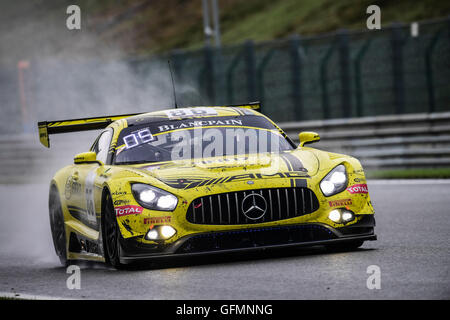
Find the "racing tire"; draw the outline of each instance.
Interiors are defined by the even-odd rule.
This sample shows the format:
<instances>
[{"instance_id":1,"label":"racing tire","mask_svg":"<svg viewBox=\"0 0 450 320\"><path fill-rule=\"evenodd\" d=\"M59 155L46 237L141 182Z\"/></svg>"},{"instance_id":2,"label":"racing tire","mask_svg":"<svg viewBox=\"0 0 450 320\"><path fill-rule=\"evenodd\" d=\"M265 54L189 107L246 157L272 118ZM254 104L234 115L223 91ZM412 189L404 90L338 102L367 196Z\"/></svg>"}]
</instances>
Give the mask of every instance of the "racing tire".
<instances>
[{"instance_id":1,"label":"racing tire","mask_svg":"<svg viewBox=\"0 0 450 320\"><path fill-rule=\"evenodd\" d=\"M120 239L121 235L117 221L111 196L108 192L105 197L102 221L103 246L104 250L105 262L117 269L123 269L124 265L120 263Z\"/></svg>"},{"instance_id":2,"label":"racing tire","mask_svg":"<svg viewBox=\"0 0 450 320\"><path fill-rule=\"evenodd\" d=\"M327 251L334 252L340 252L351 251L355 250L363 245L364 241L360 240L356 240L352 241L340 243L327 245L324 247L326 247Z\"/></svg>"},{"instance_id":3,"label":"racing tire","mask_svg":"<svg viewBox=\"0 0 450 320\"><path fill-rule=\"evenodd\" d=\"M59 193L56 186L52 186L50 190L49 201L49 213L50 225L54 247L57 255L60 261L63 266L67 266L69 263L67 258L66 243L66 235L64 219Z\"/></svg>"}]
</instances>

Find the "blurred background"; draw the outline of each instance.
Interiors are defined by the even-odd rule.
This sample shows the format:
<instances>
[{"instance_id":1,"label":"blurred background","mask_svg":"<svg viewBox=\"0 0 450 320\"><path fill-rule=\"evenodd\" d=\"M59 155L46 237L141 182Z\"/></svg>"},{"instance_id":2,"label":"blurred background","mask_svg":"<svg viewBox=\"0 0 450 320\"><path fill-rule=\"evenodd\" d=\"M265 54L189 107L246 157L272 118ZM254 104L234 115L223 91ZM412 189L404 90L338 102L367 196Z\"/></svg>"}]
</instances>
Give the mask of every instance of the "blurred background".
<instances>
[{"instance_id":1,"label":"blurred background","mask_svg":"<svg viewBox=\"0 0 450 320\"><path fill-rule=\"evenodd\" d=\"M71 163L74 154L88 149L98 133L94 132L51 137L50 151L38 144L37 121L150 111L174 107L168 59L173 69L179 106L236 104L259 100L262 104L262 111L280 124L295 141L301 130L316 131L323 137L316 148L350 154L359 158L371 177L450 177L450 2L439 0L418 1L292 0L125 0L80 1L69 0L1 0L0 5L0 77L1 135L0 178L2 183L38 181L47 181L59 166ZM66 25L68 6L74 4L81 8L81 30L69 30ZM381 10L381 30L368 30L366 23L370 15L366 12L368 5L377 5Z\"/></svg>"}]
</instances>

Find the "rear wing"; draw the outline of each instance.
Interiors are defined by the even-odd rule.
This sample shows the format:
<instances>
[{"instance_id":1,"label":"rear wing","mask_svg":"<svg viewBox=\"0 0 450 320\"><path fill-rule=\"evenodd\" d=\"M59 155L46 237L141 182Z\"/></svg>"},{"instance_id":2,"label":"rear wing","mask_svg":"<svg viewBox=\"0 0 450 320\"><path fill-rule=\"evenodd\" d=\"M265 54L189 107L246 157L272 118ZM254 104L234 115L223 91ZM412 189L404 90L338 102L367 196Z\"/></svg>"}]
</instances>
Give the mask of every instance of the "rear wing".
<instances>
[{"instance_id":1,"label":"rear wing","mask_svg":"<svg viewBox=\"0 0 450 320\"><path fill-rule=\"evenodd\" d=\"M258 101L254 101L256 102L251 102L244 104L231 105L227 105L225 106L232 107L237 107L249 109L256 110L261 110L261 103Z\"/></svg>"},{"instance_id":2,"label":"rear wing","mask_svg":"<svg viewBox=\"0 0 450 320\"><path fill-rule=\"evenodd\" d=\"M54 134L75 132L104 129L105 128L114 121L129 117L138 115L144 113L136 113L132 114L128 114L98 117L74 119L51 121L38 122L39 137L40 141L45 147L49 148L50 144L49 135ZM237 107L256 110L260 110L261 106L260 102L250 102L246 104L232 105L227 105L224 107Z\"/></svg>"},{"instance_id":3,"label":"rear wing","mask_svg":"<svg viewBox=\"0 0 450 320\"><path fill-rule=\"evenodd\" d=\"M137 113L135 114L130 114L107 116L87 118L74 119L53 121L48 121L38 122L38 126L40 142L49 149L50 145L49 135L54 134L75 132L91 130L97 130L106 128L108 125L117 120L137 115L142 113Z\"/></svg>"}]
</instances>

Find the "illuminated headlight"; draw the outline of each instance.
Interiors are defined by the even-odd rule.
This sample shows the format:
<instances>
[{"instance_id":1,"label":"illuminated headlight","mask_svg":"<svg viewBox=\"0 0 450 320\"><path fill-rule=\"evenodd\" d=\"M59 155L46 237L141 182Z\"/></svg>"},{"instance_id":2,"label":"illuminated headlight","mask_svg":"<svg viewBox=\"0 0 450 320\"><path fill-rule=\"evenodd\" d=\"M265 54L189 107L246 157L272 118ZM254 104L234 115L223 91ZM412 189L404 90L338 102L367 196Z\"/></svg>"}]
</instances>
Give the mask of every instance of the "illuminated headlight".
<instances>
[{"instance_id":1,"label":"illuminated headlight","mask_svg":"<svg viewBox=\"0 0 450 320\"><path fill-rule=\"evenodd\" d=\"M336 209L336 210L331 211L329 214L329 219L336 223L338 223L341 219L341 215L340 211Z\"/></svg>"},{"instance_id":2,"label":"illuminated headlight","mask_svg":"<svg viewBox=\"0 0 450 320\"><path fill-rule=\"evenodd\" d=\"M348 211L344 211L342 214L342 218L343 222L349 222L353 220L354 218L354 217L353 213L352 213Z\"/></svg>"},{"instance_id":3,"label":"illuminated headlight","mask_svg":"<svg viewBox=\"0 0 450 320\"><path fill-rule=\"evenodd\" d=\"M332 196L346 189L348 180L345 166L341 164L337 166L331 171L327 175L320 183L320 188L325 196Z\"/></svg>"},{"instance_id":4,"label":"illuminated headlight","mask_svg":"<svg viewBox=\"0 0 450 320\"><path fill-rule=\"evenodd\" d=\"M344 224L352 221L355 219L355 215L350 211L342 209L336 209L329 212L328 218L332 221L336 223L344 223Z\"/></svg>"},{"instance_id":5,"label":"illuminated headlight","mask_svg":"<svg viewBox=\"0 0 450 320\"><path fill-rule=\"evenodd\" d=\"M176 208L178 201L176 196L168 192L158 188L149 185L137 183L132 185L132 191L135 198L138 203L142 206L149 209L153 210L168 211L172 211Z\"/></svg>"},{"instance_id":6,"label":"illuminated headlight","mask_svg":"<svg viewBox=\"0 0 450 320\"><path fill-rule=\"evenodd\" d=\"M166 225L162 226L161 225L160 231L162 238L167 239L171 238L174 234L175 236L176 231L173 227Z\"/></svg>"},{"instance_id":7,"label":"illuminated headlight","mask_svg":"<svg viewBox=\"0 0 450 320\"><path fill-rule=\"evenodd\" d=\"M148 231L146 235L146 239L155 241L158 240L166 240L172 237L176 234L176 230L172 227L168 225L163 225L161 226L156 226Z\"/></svg>"},{"instance_id":8,"label":"illuminated headlight","mask_svg":"<svg viewBox=\"0 0 450 320\"><path fill-rule=\"evenodd\" d=\"M155 229L150 230L147 234L146 237L149 240L157 240L159 237L158 231Z\"/></svg>"}]
</instances>

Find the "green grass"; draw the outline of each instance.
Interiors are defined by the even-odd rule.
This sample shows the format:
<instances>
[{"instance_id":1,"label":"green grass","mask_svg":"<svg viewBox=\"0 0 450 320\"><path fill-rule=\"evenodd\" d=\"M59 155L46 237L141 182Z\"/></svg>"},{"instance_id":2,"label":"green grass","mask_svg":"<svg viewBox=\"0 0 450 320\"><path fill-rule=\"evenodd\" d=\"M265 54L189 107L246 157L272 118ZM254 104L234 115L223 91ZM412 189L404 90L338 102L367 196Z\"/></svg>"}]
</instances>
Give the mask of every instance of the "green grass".
<instances>
[{"instance_id":1,"label":"green grass","mask_svg":"<svg viewBox=\"0 0 450 320\"><path fill-rule=\"evenodd\" d=\"M409 22L448 16L450 12L450 2L439 0L414 1L408 0L384 1L362 0L219 0L222 41L225 46L241 43L246 40L263 41L288 37L295 33L305 36L321 34L343 28L354 30L366 29L366 8L372 4L377 4L381 9L381 23L383 28L394 22ZM201 48L204 44L202 2L198 0L106 0L98 1L78 0L82 14L83 32L90 32L119 16L134 6L139 5L144 1L148 1L149 5L115 24L99 35L101 40L110 45L118 45L126 54L141 55L165 52L176 48L187 49ZM5 13L0 25L6 36L11 32L19 39L35 38L37 29L44 31L40 38L57 43L61 40L56 36L54 30L63 30L66 17L65 8L73 2L69 0L35 0L37 1L0 2L0 12ZM60 46L65 47L67 43L61 42ZM28 52L26 48L18 52ZM24 28L28 25L35 27Z\"/></svg>"},{"instance_id":2,"label":"green grass","mask_svg":"<svg viewBox=\"0 0 450 320\"><path fill-rule=\"evenodd\" d=\"M420 168L416 169L400 169L378 170L366 170L366 174L367 178L372 179L446 179L450 178L450 168Z\"/></svg>"}]
</instances>

